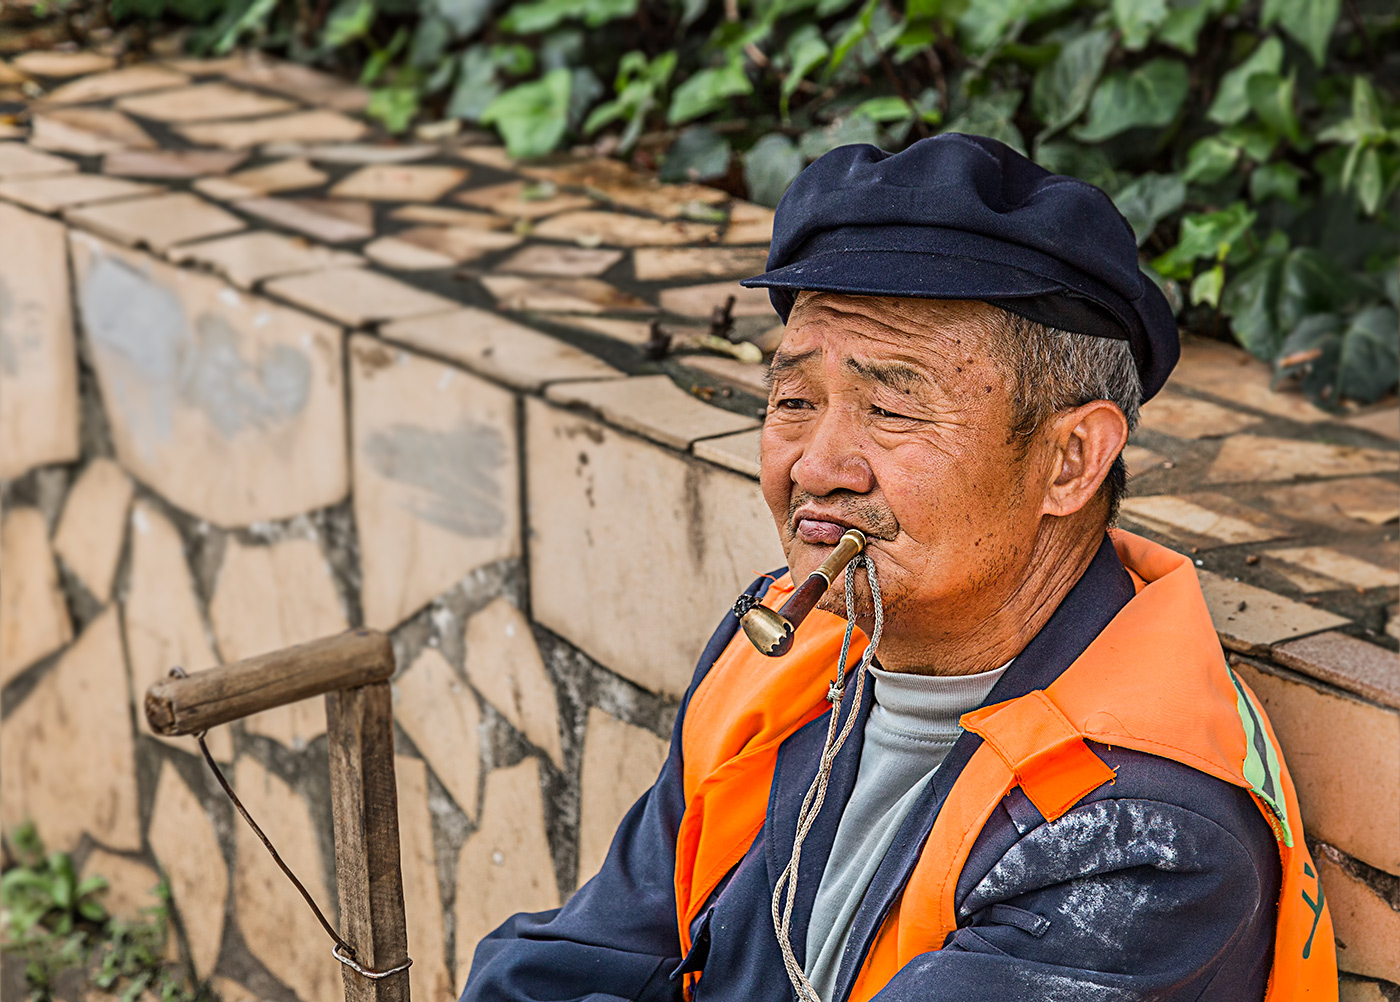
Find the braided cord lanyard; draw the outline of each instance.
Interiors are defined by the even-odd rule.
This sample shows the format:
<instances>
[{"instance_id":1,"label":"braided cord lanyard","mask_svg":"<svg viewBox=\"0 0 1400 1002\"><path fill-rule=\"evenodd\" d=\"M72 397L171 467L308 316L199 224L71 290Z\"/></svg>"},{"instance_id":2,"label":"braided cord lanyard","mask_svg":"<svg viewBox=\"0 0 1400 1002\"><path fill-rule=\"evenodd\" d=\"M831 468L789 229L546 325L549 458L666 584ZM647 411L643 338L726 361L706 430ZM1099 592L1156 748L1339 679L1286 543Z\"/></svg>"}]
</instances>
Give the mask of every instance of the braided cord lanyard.
<instances>
[{"instance_id":1,"label":"braided cord lanyard","mask_svg":"<svg viewBox=\"0 0 1400 1002\"><path fill-rule=\"evenodd\" d=\"M883 609L878 580L873 563L867 555L861 555L848 564L845 571L845 586L847 623L837 667L837 677L830 687L827 698L833 705L818 771L806 794L798 815L796 835L789 862L776 881L772 903L772 916L778 943L789 978L800 1002L823 1002L796 959L791 941L791 917L797 889L797 877L803 843L823 804L834 760L851 731L862 699L866 673L874 659L883 629ZM865 566L874 610L874 632L857 669L855 704L842 727L840 721L845 689L847 657L855 626L855 602L854 593L855 571L858 564Z\"/></svg>"}]
</instances>

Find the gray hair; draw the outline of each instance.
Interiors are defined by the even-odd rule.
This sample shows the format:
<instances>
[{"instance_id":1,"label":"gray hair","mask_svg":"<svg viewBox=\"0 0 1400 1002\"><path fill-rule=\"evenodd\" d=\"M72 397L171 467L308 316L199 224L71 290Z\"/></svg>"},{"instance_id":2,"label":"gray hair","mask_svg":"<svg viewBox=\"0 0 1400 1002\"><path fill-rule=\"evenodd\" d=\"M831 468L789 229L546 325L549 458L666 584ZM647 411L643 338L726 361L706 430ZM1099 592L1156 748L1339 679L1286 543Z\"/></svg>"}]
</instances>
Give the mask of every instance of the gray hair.
<instances>
[{"instance_id":1,"label":"gray hair","mask_svg":"<svg viewBox=\"0 0 1400 1002\"><path fill-rule=\"evenodd\" d=\"M1036 432L1056 413L1099 399L1112 402L1124 413L1130 433L1137 427L1142 399L1141 381L1128 341L1074 333L1052 328L1003 310L1004 321L995 351L1011 382L1013 412L1011 434L1026 449ZM1119 454L1101 488L1109 503L1108 522L1114 524L1127 484L1126 464Z\"/></svg>"}]
</instances>

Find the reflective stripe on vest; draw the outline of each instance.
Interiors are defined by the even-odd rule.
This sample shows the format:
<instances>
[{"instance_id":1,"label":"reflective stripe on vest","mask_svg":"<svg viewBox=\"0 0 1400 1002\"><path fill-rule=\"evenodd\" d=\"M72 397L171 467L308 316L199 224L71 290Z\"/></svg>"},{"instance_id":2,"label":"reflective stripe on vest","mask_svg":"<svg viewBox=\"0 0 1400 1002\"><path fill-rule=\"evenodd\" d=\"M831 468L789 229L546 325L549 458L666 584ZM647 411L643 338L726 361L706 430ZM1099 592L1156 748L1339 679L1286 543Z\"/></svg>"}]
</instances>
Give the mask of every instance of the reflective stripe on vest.
<instances>
[{"instance_id":1,"label":"reflective stripe on vest","mask_svg":"<svg viewBox=\"0 0 1400 1002\"><path fill-rule=\"evenodd\" d=\"M987 818L1012 787L1019 785L1048 821L1054 821L1114 775L1085 742L1117 745L1169 759L1248 790L1277 837L1283 876L1267 1002L1301 999L1336 1000L1338 991L1332 927L1315 866L1303 841L1294 788L1271 727L1256 698L1226 665L1190 559L1124 532L1112 532L1113 543L1137 585L1137 593L1075 662L1046 688L963 716L962 725L985 739L953 784L901 898L891 906L850 994L852 1002L870 1000L911 958L938 949L957 925L953 899L958 877ZM824 699L845 621L827 613L812 613L787 656L775 662L754 652L741 633L722 653L692 697L682 731L686 811L678 834L675 882L682 955L690 948L689 926L720 880L744 856L764 823L778 748L788 736L829 709ZM792 588L786 577L770 588L764 604L780 605ZM853 664L864 644L852 644Z\"/></svg>"}]
</instances>

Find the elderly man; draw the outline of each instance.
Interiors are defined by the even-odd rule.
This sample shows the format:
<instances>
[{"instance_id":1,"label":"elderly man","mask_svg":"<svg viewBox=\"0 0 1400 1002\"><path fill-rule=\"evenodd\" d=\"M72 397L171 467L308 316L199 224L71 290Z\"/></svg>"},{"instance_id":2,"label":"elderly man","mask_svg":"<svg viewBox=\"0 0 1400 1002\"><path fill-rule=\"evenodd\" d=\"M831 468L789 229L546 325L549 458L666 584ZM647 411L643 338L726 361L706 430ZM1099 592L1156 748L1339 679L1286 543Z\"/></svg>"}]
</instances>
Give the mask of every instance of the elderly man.
<instances>
[{"instance_id":1,"label":"elderly man","mask_svg":"<svg viewBox=\"0 0 1400 1002\"><path fill-rule=\"evenodd\" d=\"M1289 778L1259 704L1225 665L1190 560L1110 527L1126 481L1121 453L1143 401L1161 388L1179 353L1174 320L1161 293L1139 270L1132 232L1101 190L1045 171L997 142L949 133L890 156L868 145L838 148L797 178L778 209L768 271L748 284L766 287L787 328L774 360L762 448L762 488L788 557L789 571L754 583L741 605L780 606L853 527L869 540L865 553L798 630L786 656L765 659L727 617L703 653L659 779L622 822L602 871L557 912L515 916L479 945L464 1000L792 1000L1282 1000L1337 997L1333 934Z\"/></svg>"}]
</instances>

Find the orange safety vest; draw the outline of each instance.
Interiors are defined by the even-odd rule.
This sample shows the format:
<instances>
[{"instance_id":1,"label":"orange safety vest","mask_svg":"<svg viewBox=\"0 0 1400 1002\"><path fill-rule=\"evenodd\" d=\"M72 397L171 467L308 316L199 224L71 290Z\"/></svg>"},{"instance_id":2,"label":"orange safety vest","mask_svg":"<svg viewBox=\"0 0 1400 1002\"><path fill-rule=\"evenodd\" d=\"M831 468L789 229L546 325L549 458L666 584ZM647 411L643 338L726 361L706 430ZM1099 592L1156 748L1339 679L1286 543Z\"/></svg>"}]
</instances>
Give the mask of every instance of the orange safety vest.
<instances>
[{"instance_id":1,"label":"orange safety vest","mask_svg":"<svg viewBox=\"0 0 1400 1002\"><path fill-rule=\"evenodd\" d=\"M1071 666L1045 689L965 714L960 723L984 739L949 792L910 878L877 934L851 993L852 1002L868 1001L913 957L939 949L956 925L953 891L978 834L998 803L1018 784L1048 822L1058 819L1095 788L1114 780L1114 773L1084 742L1117 745L1169 759L1249 791L1275 834L1283 871L1267 1002L1338 999L1334 933L1314 863L1304 842L1295 791L1272 729L1255 695L1227 666L1190 559L1126 532L1114 529L1111 540L1135 582L1136 594ZM690 926L720 880L745 856L765 821L778 748L790 735L831 709L825 698L846 623L841 617L815 611L798 632L791 653L777 661L758 654L740 632L721 654L691 697L682 730L686 809L677 836L675 887L682 955L690 951ZM794 587L786 575L770 587L763 602L776 607ZM849 654L854 668L867 641L857 633Z\"/></svg>"}]
</instances>

